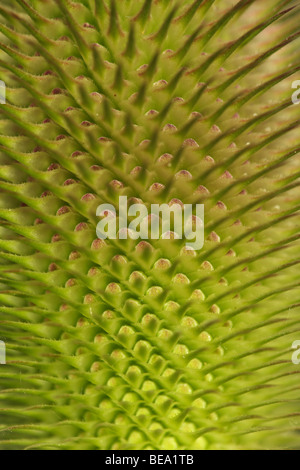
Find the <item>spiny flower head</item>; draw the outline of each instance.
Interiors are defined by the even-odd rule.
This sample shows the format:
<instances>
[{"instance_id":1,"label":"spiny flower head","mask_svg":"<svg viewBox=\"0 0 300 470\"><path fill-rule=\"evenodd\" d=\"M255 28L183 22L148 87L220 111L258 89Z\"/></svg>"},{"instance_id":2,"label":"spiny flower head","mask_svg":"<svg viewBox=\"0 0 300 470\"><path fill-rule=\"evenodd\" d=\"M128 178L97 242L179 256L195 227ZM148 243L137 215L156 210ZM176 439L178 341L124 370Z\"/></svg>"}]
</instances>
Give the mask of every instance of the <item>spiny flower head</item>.
<instances>
[{"instance_id":1,"label":"spiny flower head","mask_svg":"<svg viewBox=\"0 0 300 470\"><path fill-rule=\"evenodd\" d=\"M291 102L291 84L298 72L299 10L295 1L215 0L43 0L2 0L0 7L0 77L6 84L7 103L0 108L0 338L6 344L7 364L0 366L0 449L267 449L298 448L299 369L291 361L291 345L299 336L299 109ZM98 206L105 203L117 206L120 196L127 196L129 204L205 204L205 242L202 250L187 250L183 240L98 239L96 233Z\"/></svg>"}]
</instances>

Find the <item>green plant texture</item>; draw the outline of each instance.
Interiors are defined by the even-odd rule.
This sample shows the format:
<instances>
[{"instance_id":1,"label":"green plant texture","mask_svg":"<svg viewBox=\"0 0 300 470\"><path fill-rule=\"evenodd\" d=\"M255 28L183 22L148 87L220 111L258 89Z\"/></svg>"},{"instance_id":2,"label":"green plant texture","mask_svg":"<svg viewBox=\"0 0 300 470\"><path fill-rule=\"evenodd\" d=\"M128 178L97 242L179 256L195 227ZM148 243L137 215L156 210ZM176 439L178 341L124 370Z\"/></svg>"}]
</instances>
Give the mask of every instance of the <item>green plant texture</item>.
<instances>
[{"instance_id":1,"label":"green plant texture","mask_svg":"<svg viewBox=\"0 0 300 470\"><path fill-rule=\"evenodd\" d=\"M300 449L300 367L292 363L292 343L300 338L299 236L300 172L300 107L292 103L292 82L300 78L299 47L299 0L0 0L0 78L6 85L7 103L0 105L0 339L6 346L7 363L0 365L0 450L40 449L45 450L191 450ZM184 240L99 240L96 234L98 205L105 203L117 205L120 196L127 196L129 204L205 204L205 243L200 251L186 249Z\"/></svg>"}]
</instances>

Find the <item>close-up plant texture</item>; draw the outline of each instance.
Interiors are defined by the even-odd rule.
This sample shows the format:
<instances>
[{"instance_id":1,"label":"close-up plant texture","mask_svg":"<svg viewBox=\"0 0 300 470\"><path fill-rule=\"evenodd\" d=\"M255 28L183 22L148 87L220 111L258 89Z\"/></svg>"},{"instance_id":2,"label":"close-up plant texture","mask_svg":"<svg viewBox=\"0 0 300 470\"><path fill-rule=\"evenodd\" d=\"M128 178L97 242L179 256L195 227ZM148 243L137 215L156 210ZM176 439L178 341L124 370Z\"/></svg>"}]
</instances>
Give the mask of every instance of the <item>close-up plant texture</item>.
<instances>
[{"instance_id":1,"label":"close-up plant texture","mask_svg":"<svg viewBox=\"0 0 300 470\"><path fill-rule=\"evenodd\" d=\"M270 0L0 0L0 79L6 85L6 104L0 105L0 339L6 346L6 364L0 365L0 450L42 449L47 450L189 450L300 449L300 366L293 364L291 344L300 339L299 234L300 181L300 107L292 102L292 83L300 79L300 1ZM129 204L205 204L205 240L202 250L187 249L184 240L97 239L97 206L107 203L117 207L120 196L127 196Z\"/></svg>"}]
</instances>

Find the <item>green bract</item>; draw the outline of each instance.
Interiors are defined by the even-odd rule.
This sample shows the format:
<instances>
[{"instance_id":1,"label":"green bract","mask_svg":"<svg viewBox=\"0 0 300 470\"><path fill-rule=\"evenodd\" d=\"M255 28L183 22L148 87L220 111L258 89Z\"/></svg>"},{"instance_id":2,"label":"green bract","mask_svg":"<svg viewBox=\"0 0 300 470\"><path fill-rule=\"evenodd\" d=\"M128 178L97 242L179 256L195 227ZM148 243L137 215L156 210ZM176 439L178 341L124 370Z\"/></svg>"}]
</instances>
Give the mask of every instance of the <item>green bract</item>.
<instances>
[{"instance_id":1,"label":"green bract","mask_svg":"<svg viewBox=\"0 0 300 470\"><path fill-rule=\"evenodd\" d=\"M292 363L292 343L300 339L299 298L300 107L292 103L292 82L299 77L299 2L285 0L75 0L0 0L0 79L6 83L6 104L0 105L0 340L6 344L7 365L0 365L0 449L283 449L300 447L299 430L300 366ZM185 250L185 240L97 240L97 206L107 203L117 206L119 196L127 196L129 203L160 204L174 202L205 205L205 245L200 251Z\"/></svg>"}]
</instances>

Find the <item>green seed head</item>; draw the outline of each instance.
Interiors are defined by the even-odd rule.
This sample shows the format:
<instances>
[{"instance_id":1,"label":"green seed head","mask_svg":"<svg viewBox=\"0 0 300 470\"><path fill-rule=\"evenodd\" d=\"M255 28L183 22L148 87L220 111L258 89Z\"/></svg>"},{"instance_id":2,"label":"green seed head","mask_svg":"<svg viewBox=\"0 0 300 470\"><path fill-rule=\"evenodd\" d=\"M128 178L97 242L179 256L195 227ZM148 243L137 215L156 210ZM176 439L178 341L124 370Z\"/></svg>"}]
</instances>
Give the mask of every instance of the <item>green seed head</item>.
<instances>
[{"instance_id":1,"label":"green seed head","mask_svg":"<svg viewBox=\"0 0 300 470\"><path fill-rule=\"evenodd\" d=\"M6 351L6 364L0 364L0 448L4 450L33 449L64 449L135 450L274 449L299 448L298 413L299 390L298 365L292 362L291 345L299 339L299 107L292 103L292 84L298 73L299 7L296 2L245 0L226 1L174 0L74 0L2 0L0 7L0 77L6 88L6 104L0 104L0 347ZM167 237L131 239L125 226L115 239L97 239L97 208L104 203L117 208L121 196L127 196L128 207L143 203L151 220L151 204L205 205L204 242L202 249L189 249L170 227ZM192 218L189 226L195 227L198 219Z\"/></svg>"}]
</instances>

